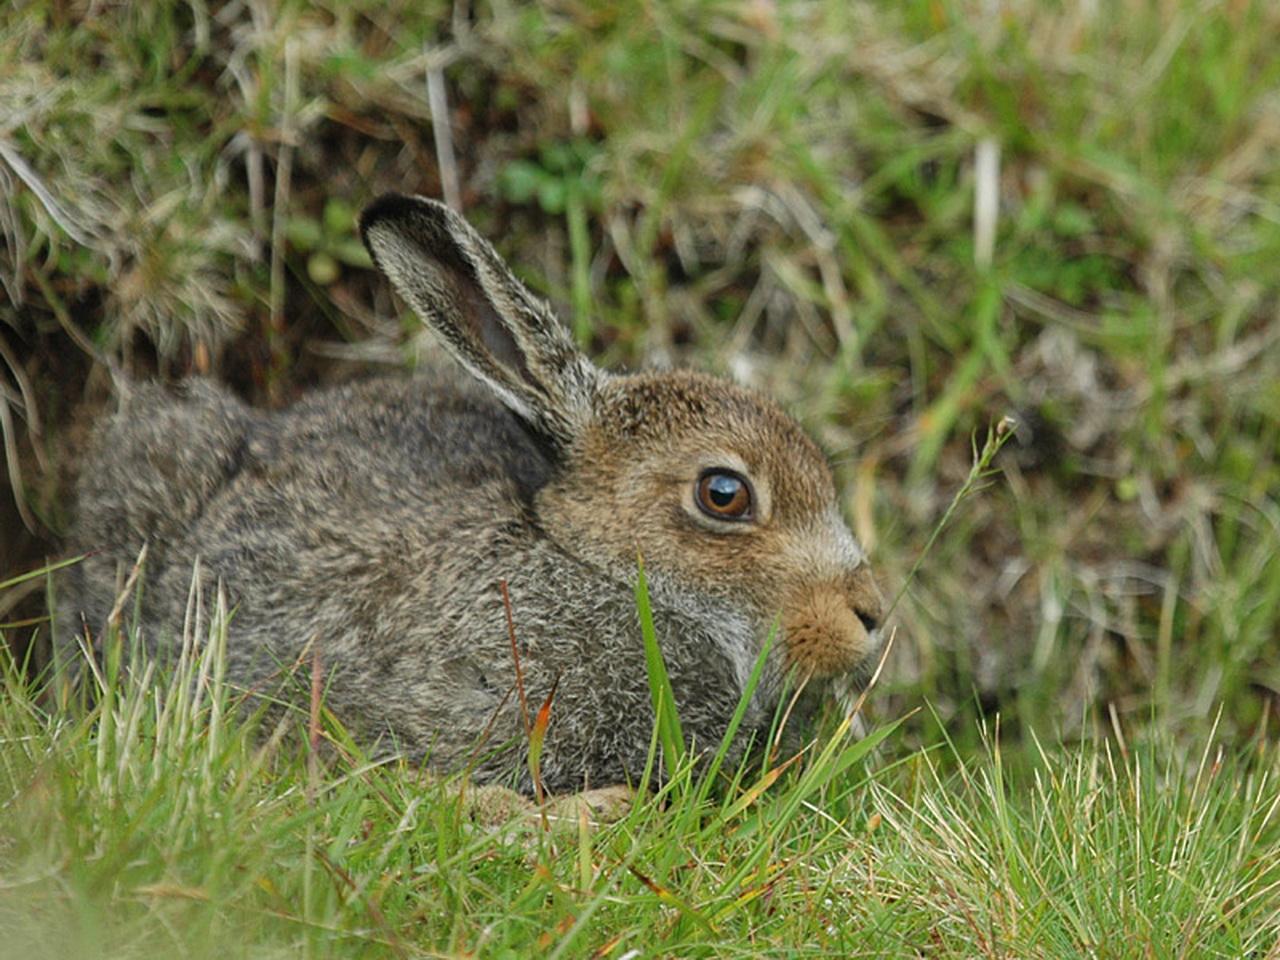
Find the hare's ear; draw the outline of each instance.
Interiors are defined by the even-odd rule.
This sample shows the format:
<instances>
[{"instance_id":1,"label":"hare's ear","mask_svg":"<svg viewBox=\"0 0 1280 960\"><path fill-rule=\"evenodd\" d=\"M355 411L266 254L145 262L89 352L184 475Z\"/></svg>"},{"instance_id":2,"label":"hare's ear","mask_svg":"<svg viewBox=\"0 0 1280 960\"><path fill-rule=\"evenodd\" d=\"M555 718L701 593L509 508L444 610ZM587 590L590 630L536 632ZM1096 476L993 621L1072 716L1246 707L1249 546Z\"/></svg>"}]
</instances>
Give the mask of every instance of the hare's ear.
<instances>
[{"instance_id":1,"label":"hare's ear","mask_svg":"<svg viewBox=\"0 0 1280 960\"><path fill-rule=\"evenodd\" d=\"M475 376L491 387L508 407L561 449L571 444L590 415L598 385L605 374L578 350L566 331L547 306L516 279L490 244L446 205L423 197L388 194L373 202L361 215L361 235L375 262L410 306L441 335L458 360Z\"/></svg>"}]
</instances>

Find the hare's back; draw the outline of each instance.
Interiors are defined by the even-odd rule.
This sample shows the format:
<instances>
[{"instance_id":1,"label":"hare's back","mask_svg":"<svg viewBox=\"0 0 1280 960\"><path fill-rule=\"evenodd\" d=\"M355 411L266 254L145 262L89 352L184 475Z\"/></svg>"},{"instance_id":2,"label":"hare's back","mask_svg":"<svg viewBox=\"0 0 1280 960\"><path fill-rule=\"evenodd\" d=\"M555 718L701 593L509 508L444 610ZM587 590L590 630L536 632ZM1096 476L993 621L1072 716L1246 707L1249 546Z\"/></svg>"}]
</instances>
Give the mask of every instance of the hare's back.
<instances>
[{"instance_id":1,"label":"hare's back","mask_svg":"<svg viewBox=\"0 0 1280 960\"><path fill-rule=\"evenodd\" d=\"M154 384L135 388L119 411L102 422L83 465L78 486L78 539L88 550L137 549L145 541L175 543L187 540L234 487L235 496L253 500L272 489L303 501L295 505L322 513L333 500L366 499L370 510L396 504L408 505L475 486L510 488L518 498L528 498L546 482L551 467L537 443L515 417L485 393L450 378L381 378L314 393L281 412L251 409L214 383L195 379L170 390Z\"/></svg>"},{"instance_id":2,"label":"hare's back","mask_svg":"<svg viewBox=\"0 0 1280 960\"><path fill-rule=\"evenodd\" d=\"M418 379L386 379L355 384L315 393L287 410L259 414L250 425L239 467L172 547L186 560L197 554L230 583L284 583L295 596L323 596L329 583L375 576L381 580L404 563L417 570L459 558L486 547L474 542L508 529L526 513L525 505L549 476L549 463L515 417L484 396Z\"/></svg>"},{"instance_id":3,"label":"hare's back","mask_svg":"<svg viewBox=\"0 0 1280 960\"><path fill-rule=\"evenodd\" d=\"M118 411L99 422L79 470L77 485L77 526L74 539L89 551L137 550L144 541L165 541L179 536L203 510L207 501L241 469L253 413L225 390L206 380L190 380L171 390L158 384L136 386L123 398Z\"/></svg>"},{"instance_id":4,"label":"hare's back","mask_svg":"<svg viewBox=\"0 0 1280 960\"><path fill-rule=\"evenodd\" d=\"M251 620L275 605L292 614L325 604L339 582L354 587L370 579L380 584L363 596L413 594L412 580L443 575L495 550L494 539L520 535L528 501L549 476L550 464L518 419L484 395L450 383L405 378L376 380L318 392L282 411L252 410L213 384L196 381L171 391L145 386L103 424L79 482L79 517L72 544L91 555L71 576L68 591L75 623L82 611L99 620L110 605L120 566L130 564L148 543L147 602L159 622L180 622L194 561L199 558L208 577L225 582L235 599L247 601L240 620Z\"/></svg>"},{"instance_id":5,"label":"hare's back","mask_svg":"<svg viewBox=\"0 0 1280 960\"><path fill-rule=\"evenodd\" d=\"M405 502L447 491L495 484L512 489L521 499L527 499L548 480L551 465L533 436L518 419L484 392L449 379L387 378L363 382L313 394L290 409L267 418L257 427L249 447L250 459L270 472L274 469L363 485L370 494Z\"/></svg>"}]
</instances>

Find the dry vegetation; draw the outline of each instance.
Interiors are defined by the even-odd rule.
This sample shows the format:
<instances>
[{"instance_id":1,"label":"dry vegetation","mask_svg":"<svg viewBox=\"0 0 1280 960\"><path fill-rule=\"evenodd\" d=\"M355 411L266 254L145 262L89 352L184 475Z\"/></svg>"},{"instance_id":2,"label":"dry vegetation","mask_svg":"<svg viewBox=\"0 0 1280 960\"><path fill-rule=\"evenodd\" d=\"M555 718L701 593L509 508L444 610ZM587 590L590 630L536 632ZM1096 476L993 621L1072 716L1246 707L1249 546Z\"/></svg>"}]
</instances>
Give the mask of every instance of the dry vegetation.
<instances>
[{"instance_id":1,"label":"dry vegetation","mask_svg":"<svg viewBox=\"0 0 1280 960\"><path fill-rule=\"evenodd\" d=\"M103 404L109 376L217 372L259 402L283 403L314 382L411 359L420 335L369 271L353 235L353 210L386 188L441 195L450 166L462 206L595 347L620 362L706 362L775 390L820 434L841 469L851 516L891 585L903 575L969 464L971 433L1009 412L1021 427L1001 460L1003 480L970 505L927 562L900 613L892 711L923 691L947 719L981 707L1066 732L1111 703L1123 717L1201 723L1225 702L1228 731L1251 730L1277 694L1280 389L1280 177L1280 15L1268 3L1067 5L757 4L678 5L194 4L16 5L0 33L0 220L6 239L0 261L0 380L9 483L2 554L10 573L53 550L69 504L57 482L75 462L76 412ZM998 165L982 175L999 209L990 256L975 247L975 156L984 140L998 147ZM449 110L433 117L427 87L433 74Z\"/></svg>"}]
</instances>

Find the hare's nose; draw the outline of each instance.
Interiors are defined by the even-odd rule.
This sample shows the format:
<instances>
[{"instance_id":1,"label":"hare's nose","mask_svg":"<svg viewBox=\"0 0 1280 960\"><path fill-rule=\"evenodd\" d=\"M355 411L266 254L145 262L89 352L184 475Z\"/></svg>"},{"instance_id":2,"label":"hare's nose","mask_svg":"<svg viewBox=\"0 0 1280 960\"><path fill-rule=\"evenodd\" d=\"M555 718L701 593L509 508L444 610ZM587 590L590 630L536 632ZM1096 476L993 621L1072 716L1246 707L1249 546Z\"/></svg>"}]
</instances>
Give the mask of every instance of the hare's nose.
<instances>
[{"instance_id":1,"label":"hare's nose","mask_svg":"<svg viewBox=\"0 0 1280 960\"><path fill-rule=\"evenodd\" d=\"M862 564L847 577L846 592L850 606L855 615L869 634L877 630L885 618L887 604L876 580L866 564Z\"/></svg>"}]
</instances>

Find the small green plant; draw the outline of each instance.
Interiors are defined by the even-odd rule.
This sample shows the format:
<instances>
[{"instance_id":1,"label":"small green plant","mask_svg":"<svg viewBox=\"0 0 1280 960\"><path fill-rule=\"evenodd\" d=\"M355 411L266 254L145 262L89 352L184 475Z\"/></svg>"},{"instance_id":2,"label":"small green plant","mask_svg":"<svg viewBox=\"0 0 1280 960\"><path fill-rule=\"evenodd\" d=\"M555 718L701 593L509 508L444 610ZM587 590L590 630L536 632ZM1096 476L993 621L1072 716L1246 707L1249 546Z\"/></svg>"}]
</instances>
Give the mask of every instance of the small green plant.
<instances>
[{"instance_id":1,"label":"small green plant","mask_svg":"<svg viewBox=\"0 0 1280 960\"><path fill-rule=\"evenodd\" d=\"M356 233L356 212L346 200L334 196L326 200L321 217L317 219L301 214L292 215L286 223L285 234L291 247L306 256L306 271L311 281L322 286L327 286L339 280L342 266L369 269L373 266L368 254Z\"/></svg>"}]
</instances>

